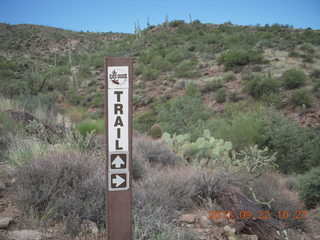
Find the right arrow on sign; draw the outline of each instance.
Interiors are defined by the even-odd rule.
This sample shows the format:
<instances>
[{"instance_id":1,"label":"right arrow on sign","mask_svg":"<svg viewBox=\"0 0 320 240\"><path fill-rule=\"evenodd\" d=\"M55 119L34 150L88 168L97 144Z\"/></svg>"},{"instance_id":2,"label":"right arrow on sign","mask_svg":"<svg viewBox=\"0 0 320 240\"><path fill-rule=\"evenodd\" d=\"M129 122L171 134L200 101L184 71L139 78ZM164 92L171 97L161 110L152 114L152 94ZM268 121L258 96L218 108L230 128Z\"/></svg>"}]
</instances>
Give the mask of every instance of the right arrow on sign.
<instances>
[{"instance_id":1,"label":"right arrow on sign","mask_svg":"<svg viewBox=\"0 0 320 240\"><path fill-rule=\"evenodd\" d=\"M116 187L118 187L123 183L126 181L126 180L119 176L119 175L115 175L117 176L113 179L112 180L112 184L116 184Z\"/></svg>"},{"instance_id":2,"label":"right arrow on sign","mask_svg":"<svg viewBox=\"0 0 320 240\"><path fill-rule=\"evenodd\" d=\"M112 165L115 165L115 168L120 168L121 166L122 165L126 163L122 160L122 158L118 156L117 156L112 163Z\"/></svg>"}]
</instances>

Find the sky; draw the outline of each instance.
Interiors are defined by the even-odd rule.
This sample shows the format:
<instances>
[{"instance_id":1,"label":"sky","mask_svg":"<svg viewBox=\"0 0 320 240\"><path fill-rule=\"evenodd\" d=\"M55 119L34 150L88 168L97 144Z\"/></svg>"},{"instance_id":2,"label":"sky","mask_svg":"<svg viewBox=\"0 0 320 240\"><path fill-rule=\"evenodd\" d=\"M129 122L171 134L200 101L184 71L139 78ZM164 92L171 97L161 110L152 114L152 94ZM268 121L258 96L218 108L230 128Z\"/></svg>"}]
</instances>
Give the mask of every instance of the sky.
<instances>
[{"instance_id":1,"label":"sky","mask_svg":"<svg viewBox=\"0 0 320 240\"><path fill-rule=\"evenodd\" d=\"M177 20L183 20L188 23L190 20L199 20L203 23L214 23L218 24L230 21L234 24L241 25L272 24L276 23L292 25L296 28L307 28L320 29L320 0L143 0L42 0L0 0L0 22L12 24L19 24L23 23L34 24L56 27L77 31L104 32L115 32L134 33L134 24L139 22L141 29L146 28L148 20L151 25L157 25L163 23L168 15L168 21Z\"/></svg>"}]
</instances>

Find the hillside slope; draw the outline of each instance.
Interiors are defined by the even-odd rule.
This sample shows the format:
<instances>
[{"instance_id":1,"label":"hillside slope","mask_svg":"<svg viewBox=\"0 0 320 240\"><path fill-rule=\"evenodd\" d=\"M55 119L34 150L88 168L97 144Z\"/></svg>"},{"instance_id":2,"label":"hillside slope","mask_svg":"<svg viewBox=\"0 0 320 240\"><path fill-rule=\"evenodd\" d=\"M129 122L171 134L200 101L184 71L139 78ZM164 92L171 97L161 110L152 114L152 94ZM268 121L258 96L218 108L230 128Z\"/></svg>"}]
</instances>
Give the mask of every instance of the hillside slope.
<instances>
[{"instance_id":1,"label":"hillside slope","mask_svg":"<svg viewBox=\"0 0 320 240\"><path fill-rule=\"evenodd\" d=\"M154 102L162 102L183 93L187 83L193 81L201 91L203 101L215 111L221 111L224 107L226 100L230 102L244 99L263 102L281 109L291 118L301 121L303 125L317 126L319 122L320 35L319 31L295 29L277 24L270 26L238 26L227 23L221 25L209 24L201 24L198 20L188 24L178 20L156 26L150 26L144 30L136 29L136 34L94 33L76 32L48 27L32 25L16 25L0 24L0 49L1 55L0 64L1 74L0 93L11 97L22 94L30 95L54 95L59 101L74 105L80 105L94 109L101 109L103 102L103 56L130 56L135 58L134 103L138 113ZM304 72L303 83L295 88L303 88L302 97L292 101L294 89L283 86L283 72L291 68L300 69ZM264 86L263 79L275 79L274 86ZM249 88L253 85L262 85L261 89ZM264 78L260 81L254 79L258 77ZM307 105L307 111L303 110Z\"/></svg>"}]
</instances>

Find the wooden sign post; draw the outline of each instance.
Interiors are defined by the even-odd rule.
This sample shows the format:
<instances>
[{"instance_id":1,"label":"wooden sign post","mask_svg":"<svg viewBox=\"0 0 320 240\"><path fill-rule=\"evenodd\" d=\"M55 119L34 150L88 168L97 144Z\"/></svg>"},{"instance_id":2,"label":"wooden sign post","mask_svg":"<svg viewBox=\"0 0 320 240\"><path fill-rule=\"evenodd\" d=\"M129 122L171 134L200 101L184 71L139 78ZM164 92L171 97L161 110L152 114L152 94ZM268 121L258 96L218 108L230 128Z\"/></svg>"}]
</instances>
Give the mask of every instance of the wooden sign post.
<instances>
[{"instance_id":1,"label":"wooden sign post","mask_svg":"<svg viewBox=\"0 0 320 240\"><path fill-rule=\"evenodd\" d=\"M132 183L131 179L132 175L132 86L132 74L133 58L111 58L107 57L105 60L105 80L106 84L105 99L105 109L106 149L106 204L107 240L132 240Z\"/></svg>"}]
</instances>

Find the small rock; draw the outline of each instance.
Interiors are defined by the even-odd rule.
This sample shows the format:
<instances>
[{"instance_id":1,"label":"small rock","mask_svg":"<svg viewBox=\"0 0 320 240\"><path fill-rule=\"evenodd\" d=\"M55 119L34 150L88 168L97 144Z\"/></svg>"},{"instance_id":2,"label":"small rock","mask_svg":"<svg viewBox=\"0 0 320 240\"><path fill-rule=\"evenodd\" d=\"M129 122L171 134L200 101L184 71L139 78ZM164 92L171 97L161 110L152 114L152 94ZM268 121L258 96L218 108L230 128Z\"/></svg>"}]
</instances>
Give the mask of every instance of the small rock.
<instances>
[{"instance_id":1,"label":"small rock","mask_svg":"<svg viewBox=\"0 0 320 240\"><path fill-rule=\"evenodd\" d=\"M206 228L211 226L211 223L209 219L205 216L201 216L199 219L199 223L201 228Z\"/></svg>"},{"instance_id":2,"label":"small rock","mask_svg":"<svg viewBox=\"0 0 320 240\"><path fill-rule=\"evenodd\" d=\"M9 232L8 237L9 240L41 240L42 236L42 234L40 232L32 230L18 230L20 231L15 231Z\"/></svg>"},{"instance_id":3,"label":"small rock","mask_svg":"<svg viewBox=\"0 0 320 240\"><path fill-rule=\"evenodd\" d=\"M184 214L186 215L182 215L179 219L180 222L193 223L194 223L196 219L196 215L192 214Z\"/></svg>"},{"instance_id":4,"label":"small rock","mask_svg":"<svg viewBox=\"0 0 320 240\"><path fill-rule=\"evenodd\" d=\"M0 192L4 190L5 190L6 187L4 183L0 181Z\"/></svg>"},{"instance_id":5,"label":"small rock","mask_svg":"<svg viewBox=\"0 0 320 240\"><path fill-rule=\"evenodd\" d=\"M230 240L233 239L231 240L235 239L233 240L237 239L236 235L235 234L236 230L235 228L231 228L231 227L227 225L227 226L224 227L224 232L228 239Z\"/></svg>"},{"instance_id":6,"label":"small rock","mask_svg":"<svg viewBox=\"0 0 320 240\"><path fill-rule=\"evenodd\" d=\"M3 217L5 218L0 218L0 229L7 229L9 227L10 223L14 222L13 221L13 219L9 217Z\"/></svg>"},{"instance_id":7,"label":"small rock","mask_svg":"<svg viewBox=\"0 0 320 240\"><path fill-rule=\"evenodd\" d=\"M236 229L236 233L239 234L244 229L245 225L243 222L233 222L235 223L230 223L230 226L235 229Z\"/></svg>"},{"instance_id":8,"label":"small rock","mask_svg":"<svg viewBox=\"0 0 320 240\"><path fill-rule=\"evenodd\" d=\"M83 221L80 227L85 231L85 232L90 233L94 235L98 235L99 231L99 230L96 224L93 222L87 219Z\"/></svg>"},{"instance_id":9,"label":"small rock","mask_svg":"<svg viewBox=\"0 0 320 240\"><path fill-rule=\"evenodd\" d=\"M258 237L255 235L248 235L242 234L240 235L239 236L239 240L258 240Z\"/></svg>"},{"instance_id":10,"label":"small rock","mask_svg":"<svg viewBox=\"0 0 320 240\"><path fill-rule=\"evenodd\" d=\"M222 235L224 232L224 228L222 227L214 227L210 229L210 231L212 235L217 237Z\"/></svg>"},{"instance_id":11,"label":"small rock","mask_svg":"<svg viewBox=\"0 0 320 240\"><path fill-rule=\"evenodd\" d=\"M16 182L16 178L14 177L13 179L12 177L11 184L15 184Z\"/></svg>"}]
</instances>

